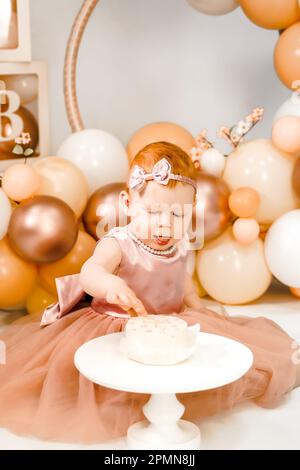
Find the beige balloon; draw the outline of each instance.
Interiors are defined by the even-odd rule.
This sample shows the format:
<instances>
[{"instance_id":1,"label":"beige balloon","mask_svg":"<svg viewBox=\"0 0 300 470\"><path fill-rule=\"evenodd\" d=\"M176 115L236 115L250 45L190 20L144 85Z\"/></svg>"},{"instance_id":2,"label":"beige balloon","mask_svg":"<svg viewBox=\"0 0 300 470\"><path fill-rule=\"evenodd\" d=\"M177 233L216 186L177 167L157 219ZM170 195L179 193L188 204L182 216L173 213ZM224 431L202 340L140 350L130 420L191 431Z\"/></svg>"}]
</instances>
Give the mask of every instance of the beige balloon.
<instances>
[{"instance_id":1,"label":"beige balloon","mask_svg":"<svg viewBox=\"0 0 300 470\"><path fill-rule=\"evenodd\" d=\"M22 105L29 103L37 99L38 93L38 78L36 74L20 74L16 75L4 75L0 76L0 80L4 81L6 89L15 91L19 95Z\"/></svg>"},{"instance_id":2,"label":"beige balloon","mask_svg":"<svg viewBox=\"0 0 300 470\"><path fill-rule=\"evenodd\" d=\"M197 275L197 274L196 270L193 276L193 281L196 288L196 292L197 292L199 297L203 297L207 296L207 293L201 284Z\"/></svg>"},{"instance_id":3,"label":"beige balloon","mask_svg":"<svg viewBox=\"0 0 300 470\"><path fill-rule=\"evenodd\" d=\"M78 218L83 213L88 199L88 184L85 176L79 168L69 161L59 157L47 157L45 158L40 158L36 161L32 165L41 177L41 185L38 194L57 197L65 202L72 208Z\"/></svg>"},{"instance_id":4,"label":"beige balloon","mask_svg":"<svg viewBox=\"0 0 300 470\"><path fill-rule=\"evenodd\" d=\"M246 246L239 243L233 238L232 229L230 226L221 236L207 243L204 249L199 252L197 258L197 273L201 284L208 294L217 301L227 304L244 304L252 301L260 297L268 288L271 282L272 276L267 266L264 255L264 244L261 239L257 239L251 244Z\"/></svg>"},{"instance_id":5,"label":"beige balloon","mask_svg":"<svg viewBox=\"0 0 300 470\"><path fill-rule=\"evenodd\" d=\"M257 221L261 224L270 224L276 219L283 214L299 207L299 203L293 191L291 182L293 170L296 158L279 150L268 139L258 139L241 145L228 156L223 178L229 186L231 190L235 190L241 187L250 187L256 190L260 197L260 202L256 217Z\"/></svg>"}]
</instances>

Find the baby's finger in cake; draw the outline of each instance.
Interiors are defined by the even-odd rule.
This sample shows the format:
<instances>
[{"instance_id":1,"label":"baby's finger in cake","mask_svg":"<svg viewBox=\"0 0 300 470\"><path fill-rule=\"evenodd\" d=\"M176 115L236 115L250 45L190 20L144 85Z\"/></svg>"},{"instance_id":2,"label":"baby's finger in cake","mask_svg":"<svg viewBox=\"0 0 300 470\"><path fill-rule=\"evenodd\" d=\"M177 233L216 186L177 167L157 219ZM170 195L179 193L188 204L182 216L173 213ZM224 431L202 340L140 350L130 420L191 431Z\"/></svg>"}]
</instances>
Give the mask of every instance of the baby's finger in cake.
<instances>
[{"instance_id":1,"label":"baby's finger in cake","mask_svg":"<svg viewBox=\"0 0 300 470\"><path fill-rule=\"evenodd\" d=\"M128 313L129 313L131 317L137 317L138 315L136 311L132 308L131 307L128 311Z\"/></svg>"},{"instance_id":2,"label":"baby's finger in cake","mask_svg":"<svg viewBox=\"0 0 300 470\"><path fill-rule=\"evenodd\" d=\"M137 298L133 299L133 307L138 314L139 315L143 316L147 315L147 312L142 302Z\"/></svg>"}]
</instances>

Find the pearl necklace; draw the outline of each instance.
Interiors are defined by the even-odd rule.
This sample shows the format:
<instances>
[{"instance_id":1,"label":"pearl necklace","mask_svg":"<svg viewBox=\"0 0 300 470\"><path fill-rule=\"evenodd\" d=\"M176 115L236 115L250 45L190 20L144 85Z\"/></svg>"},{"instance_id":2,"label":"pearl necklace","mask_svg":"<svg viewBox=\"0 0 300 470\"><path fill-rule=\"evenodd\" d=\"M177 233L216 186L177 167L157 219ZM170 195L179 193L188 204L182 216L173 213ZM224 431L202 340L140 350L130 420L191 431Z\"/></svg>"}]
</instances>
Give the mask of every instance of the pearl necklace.
<instances>
[{"instance_id":1,"label":"pearl necklace","mask_svg":"<svg viewBox=\"0 0 300 470\"><path fill-rule=\"evenodd\" d=\"M173 254L177 249L176 245L174 245L169 248L165 250L157 250L152 248L145 244L133 234L133 233L126 229L126 232L133 241L143 249L148 252L154 255L161 256L159 257L166 256Z\"/></svg>"}]
</instances>

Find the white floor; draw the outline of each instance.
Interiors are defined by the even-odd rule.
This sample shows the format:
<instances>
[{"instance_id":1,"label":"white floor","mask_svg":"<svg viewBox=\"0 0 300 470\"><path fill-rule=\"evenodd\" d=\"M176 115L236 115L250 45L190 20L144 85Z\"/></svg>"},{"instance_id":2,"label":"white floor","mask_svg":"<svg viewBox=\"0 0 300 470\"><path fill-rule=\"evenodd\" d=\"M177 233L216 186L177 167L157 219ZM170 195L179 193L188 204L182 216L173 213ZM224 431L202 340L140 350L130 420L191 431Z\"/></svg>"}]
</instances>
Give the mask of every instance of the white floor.
<instances>
[{"instance_id":1,"label":"white floor","mask_svg":"<svg viewBox=\"0 0 300 470\"><path fill-rule=\"evenodd\" d=\"M261 408L251 403L244 404L236 407L232 410L204 420L199 424L205 449L300 449L300 387L290 393L280 407L271 410ZM295 299L284 286L274 284L267 293L257 301L245 306L225 306L230 315L265 316L275 321L300 343L300 300ZM126 449L125 439L121 439L102 444L91 446L52 443L16 436L0 428L0 449L102 449L121 450ZM0 312L0 327L4 328L17 314ZM213 305L208 299L207 303Z\"/></svg>"}]
</instances>

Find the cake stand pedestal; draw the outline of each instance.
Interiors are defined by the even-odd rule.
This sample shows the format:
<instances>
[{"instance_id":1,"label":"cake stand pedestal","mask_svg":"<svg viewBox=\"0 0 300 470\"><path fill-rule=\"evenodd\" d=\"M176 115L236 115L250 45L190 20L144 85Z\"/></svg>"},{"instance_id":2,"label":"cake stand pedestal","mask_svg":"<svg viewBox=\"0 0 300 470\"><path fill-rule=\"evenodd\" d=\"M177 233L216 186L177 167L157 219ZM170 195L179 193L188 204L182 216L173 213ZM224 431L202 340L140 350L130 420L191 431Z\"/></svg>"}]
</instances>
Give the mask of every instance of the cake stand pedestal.
<instances>
[{"instance_id":1,"label":"cake stand pedestal","mask_svg":"<svg viewBox=\"0 0 300 470\"><path fill-rule=\"evenodd\" d=\"M171 444L172 449L199 449L201 446L200 429L194 424L185 420L180 419L184 412L185 407L178 400L175 393L171 394L152 394L149 400L143 408L144 415L149 419L134 424L128 429L127 438L127 442L130 449L144 449L146 444L148 449L169 449Z\"/></svg>"},{"instance_id":2,"label":"cake stand pedestal","mask_svg":"<svg viewBox=\"0 0 300 470\"><path fill-rule=\"evenodd\" d=\"M185 393L203 391L219 387L231 383L243 376L250 368L253 362L253 356L249 348L238 342L222 336L199 332L197 340L197 347L192 356L179 364L168 366L159 366L145 365L129 359L120 352L120 340L126 335L122 332L106 335L92 340L84 344L76 351L74 361L77 368L85 377L97 384L114 389L137 393L151 394L149 401L143 406L143 411L147 419L130 426L127 433L127 444L129 449L163 449L167 450L188 449L202 449L199 427L188 421L180 419L185 409L184 405L177 400L176 393Z\"/></svg>"}]
</instances>

